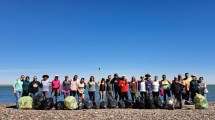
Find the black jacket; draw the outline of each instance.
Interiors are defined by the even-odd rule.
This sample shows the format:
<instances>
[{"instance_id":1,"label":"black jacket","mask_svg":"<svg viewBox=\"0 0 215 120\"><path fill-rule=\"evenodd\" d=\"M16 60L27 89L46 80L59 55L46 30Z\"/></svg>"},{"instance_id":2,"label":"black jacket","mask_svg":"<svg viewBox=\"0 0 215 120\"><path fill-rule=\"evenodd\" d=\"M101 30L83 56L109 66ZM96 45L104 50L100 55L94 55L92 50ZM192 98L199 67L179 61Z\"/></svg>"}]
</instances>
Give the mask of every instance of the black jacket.
<instances>
[{"instance_id":1,"label":"black jacket","mask_svg":"<svg viewBox=\"0 0 215 120\"><path fill-rule=\"evenodd\" d=\"M30 93L35 93L39 91L39 89L41 86L40 82L38 81L34 82L36 81L33 81L30 83L29 90Z\"/></svg>"}]
</instances>

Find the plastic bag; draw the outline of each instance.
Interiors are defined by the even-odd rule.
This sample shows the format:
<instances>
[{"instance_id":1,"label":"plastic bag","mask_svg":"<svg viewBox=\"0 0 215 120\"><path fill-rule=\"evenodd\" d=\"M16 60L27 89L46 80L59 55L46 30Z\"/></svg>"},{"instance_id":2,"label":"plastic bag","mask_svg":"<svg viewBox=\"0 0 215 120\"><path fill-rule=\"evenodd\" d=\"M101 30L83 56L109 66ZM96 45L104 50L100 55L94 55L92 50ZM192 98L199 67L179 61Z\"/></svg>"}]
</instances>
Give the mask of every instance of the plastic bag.
<instances>
[{"instance_id":1,"label":"plastic bag","mask_svg":"<svg viewBox=\"0 0 215 120\"><path fill-rule=\"evenodd\" d=\"M21 109L32 109L33 105L33 99L29 96L24 96L26 97L21 97L18 101L20 110Z\"/></svg>"},{"instance_id":2,"label":"plastic bag","mask_svg":"<svg viewBox=\"0 0 215 120\"><path fill-rule=\"evenodd\" d=\"M70 96L69 96L66 98L65 99L64 103L66 108L72 110L77 109L78 108L78 104L75 98L76 97Z\"/></svg>"},{"instance_id":3,"label":"plastic bag","mask_svg":"<svg viewBox=\"0 0 215 120\"><path fill-rule=\"evenodd\" d=\"M60 102L56 102L55 105L55 109L58 110L64 110L65 106L63 101L58 101Z\"/></svg>"},{"instance_id":4,"label":"plastic bag","mask_svg":"<svg viewBox=\"0 0 215 120\"><path fill-rule=\"evenodd\" d=\"M53 98L46 98L46 99L42 101L42 109L45 110L50 110L54 107L54 103Z\"/></svg>"},{"instance_id":5,"label":"plastic bag","mask_svg":"<svg viewBox=\"0 0 215 120\"><path fill-rule=\"evenodd\" d=\"M206 98L200 94L196 94L196 96L194 98L195 108L198 109L208 109L208 102Z\"/></svg>"}]
</instances>

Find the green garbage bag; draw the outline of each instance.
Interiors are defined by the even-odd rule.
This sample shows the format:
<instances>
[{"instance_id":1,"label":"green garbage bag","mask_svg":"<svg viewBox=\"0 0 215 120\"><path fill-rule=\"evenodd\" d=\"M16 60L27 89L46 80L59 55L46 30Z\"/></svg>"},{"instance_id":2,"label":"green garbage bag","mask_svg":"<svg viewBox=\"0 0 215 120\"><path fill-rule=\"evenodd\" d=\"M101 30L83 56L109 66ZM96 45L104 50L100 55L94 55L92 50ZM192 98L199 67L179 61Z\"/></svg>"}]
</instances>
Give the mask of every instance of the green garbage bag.
<instances>
[{"instance_id":1,"label":"green garbage bag","mask_svg":"<svg viewBox=\"0 0 215 120\"><path fill-rule=\"evenodd\" d=\"M75 98L76 97L70 96L69 96L66 98L65 99L64 103L66 108L71 110L78 109L78 104Z\"/></svg>"},{"instance_id":2,"label":"green garbage bag","mask_svg":"<svg viewBox=\"0 0 215 120\"><path fill-rule=\"evenodd\" d=\"M21 97L18 101L20 110L21 109L32 109L33 103L33 99L29 96L24 96L26 97Z\"/></svg>"},{"instance_id":3,"label":"green garbage bag","mask_svg":"<svg viewBox=\"0 0 215 120\"><path fill-rule=\"evenodd\" d=\"M194 96L195 109L208 109L208 102L206 98L200 94L196 94L195 98Z\"/></svg>"}]
</instances>

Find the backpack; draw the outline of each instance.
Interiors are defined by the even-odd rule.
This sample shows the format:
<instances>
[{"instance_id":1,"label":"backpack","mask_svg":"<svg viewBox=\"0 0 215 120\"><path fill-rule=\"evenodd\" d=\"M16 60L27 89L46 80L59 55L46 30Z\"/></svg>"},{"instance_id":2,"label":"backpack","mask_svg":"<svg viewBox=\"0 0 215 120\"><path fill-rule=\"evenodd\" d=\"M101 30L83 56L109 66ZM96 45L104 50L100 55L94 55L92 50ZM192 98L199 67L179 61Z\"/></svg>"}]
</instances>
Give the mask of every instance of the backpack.
<instances>
[{"instance_id":1,"label":"backpack","mask_svg":"<svg viewBox=\"0 0 215 120\"><path fill-rule=\"evenodd\" d=\"M100 108L102 109L106 109L107 107L107 103L108 102L104 101L100 103Z\"/></svg>"},{"instance_id":2,"label":"backpack","mask_svg":"<svg viewBox=\"0 0 215 120\"><path fill-rule=\"evenodd\" d=\"M157 107L155 107L153 95L151 93L147 93L146 96L146 108L149 109L155 109Z\"/></svg>"},{"instance_id":3,"label":"backpack","mask_svg":"<svg viewBox=\"0 0 215 120\"><path fill-rule=\"evenodd\" d=\"M125 100L124 103L125 101L125 107L128 108L133 108L133 101L129 100Z\"/></svg>"},{"instance_id":4,"label":"backpack","mask_svg":"<svg viewBox=\"0 0 215 120\"><path fill-rule=\"evenodd\" d=\"M118 104L119 108L125 108L126 106L125 107L125 103L122 99L121 102L120 100Z\"/></svg>"},{"instance_id":5,"label":"backpack","mask_svg":"<svg viewBox=\"0 0 215 120\"><path fill-rule=\"evenodd\" d=\"M42 101L42 110L50 110L54 107L54 103L53 98L46 98L46 99Z\"/></svg>"},{"instance_id":6,"label":"backpack","mask_svg":"<svg viewBox=\"0 0 215 120\"><path fill-rule=\"evenodd\" d=\"M154 103L156 108L163 109L163 104L159 96L156 96L154 99Z\"/></svg>"},{"instance_id":7,"label":"backpack","mask_svg":"<svg viewBox=\"0 0 215 120\"><path fill-rule=\"evenodd\" d=\"M26 97L22 97L18 100L19 108L22 109L32 109L33 105L33 99L29 96L24 96Z\"/></svg>"},{"instance_id":8,"label":"backpack","mask_svg":"<svg viewBox=\"0 0 215 120\"><path fill-rule=\"evenodd\" d=\"M58 110L64 110L65 106L63 101L58 101L60 102L56 102L55 105L55 109Z\"/></svg>"}]
</instances>

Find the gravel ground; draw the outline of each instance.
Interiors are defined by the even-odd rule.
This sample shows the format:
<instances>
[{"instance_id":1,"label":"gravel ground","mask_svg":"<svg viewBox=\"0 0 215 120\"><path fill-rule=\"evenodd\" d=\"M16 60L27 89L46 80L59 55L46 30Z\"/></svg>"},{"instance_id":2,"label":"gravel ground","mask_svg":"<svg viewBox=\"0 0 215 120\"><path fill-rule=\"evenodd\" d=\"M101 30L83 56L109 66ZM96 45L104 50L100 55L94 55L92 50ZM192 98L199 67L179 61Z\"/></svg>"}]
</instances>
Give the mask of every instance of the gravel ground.
<instances>
[{"instance_id":1,"label":"gravel ground","mask_svg":"<svg viewBox=\"0 0 215 120\"><path fill-rule=\"evenodd\" d=\"M18 110L14 109L14 105L8 104L0 104L0 119L3 120L16 120L14 119L21 120L49 120L53 119L68 120L68 119L77 120L85 119L90 120L95 120L100 119L98 120L107 119L114 119L112 120L119 119L128 119L141 120L145 119L150 120L157 120L161 119L166 120L174 119L187 120L211 120L215 119L215 103L210 103L209 105L209 109L205 110L163 110L157 109L153 110L139 109L101 109L93 110L95 109L87 110L62 110L64 111L56 110L45 111L39 110Z\"/></svg>"}]
</instances>

